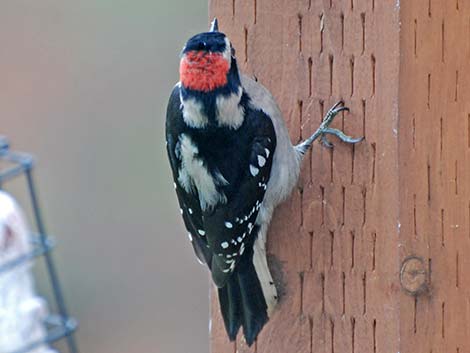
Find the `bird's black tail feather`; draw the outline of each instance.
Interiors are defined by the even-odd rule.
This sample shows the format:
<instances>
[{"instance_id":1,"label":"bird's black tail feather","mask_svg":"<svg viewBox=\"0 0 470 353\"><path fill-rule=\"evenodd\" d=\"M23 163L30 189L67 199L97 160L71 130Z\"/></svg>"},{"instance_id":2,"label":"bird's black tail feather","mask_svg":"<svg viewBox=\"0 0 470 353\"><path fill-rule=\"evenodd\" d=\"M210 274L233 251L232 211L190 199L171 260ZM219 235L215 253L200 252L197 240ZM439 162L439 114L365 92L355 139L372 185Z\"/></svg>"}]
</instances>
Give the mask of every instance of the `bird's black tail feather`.
<instances>
[{"instance_id":1,"label":"bird's black tail feather","mask_svg":"<svg viewBox=\"0 0 470 353\"><path fill-rule=\"evenodd\" d=\"M252 261L252 256L247 256L245 261L241 261L232 275L228 280L226 285L218 290L221 313L223 317L226 330L231 341L235 340L240 326L242 326L247 345L251 346L256 339L259 333L268 320L267 304L263 294L263 291Z\"/></svg>"}]
</instances>

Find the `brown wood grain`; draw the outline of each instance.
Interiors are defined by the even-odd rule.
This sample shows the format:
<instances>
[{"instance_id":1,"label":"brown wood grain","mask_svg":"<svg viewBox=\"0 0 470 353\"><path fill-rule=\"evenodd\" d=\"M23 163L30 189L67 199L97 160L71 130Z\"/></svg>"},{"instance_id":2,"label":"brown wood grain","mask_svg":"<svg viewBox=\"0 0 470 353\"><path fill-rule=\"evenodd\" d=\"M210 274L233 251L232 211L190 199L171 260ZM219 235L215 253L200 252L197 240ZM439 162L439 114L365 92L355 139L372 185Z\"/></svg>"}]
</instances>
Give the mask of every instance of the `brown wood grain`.
<instances>
[{"instance_id":1,"label":"brown wood grain","mask_svg":"<svg viewBox=\"0 0 470 353\"><path fill-rule=\"evenodd\" d=\"M241 71L258 78L276 97L288 125L293 143L309 136L317 127L327 109L339 99L344 99L351 112L333 123L353 136L365 135L366 141L354 147L335 141L335 148L329 151L316 143L304 162L300 180L292 195L275 213L269 234L268 251L282 273L284 295L277 310L253 347L247 348L240 334L236 344L228 342L221 322L216 295L212 296L212 319L211 348L213 353L240 352L291 353L470 352L470 287L468 254L470 250L470 74L470 2L462 0L419 0L415 1L377 0L210 0L210 17L217 16L221 27L235 46ZM415 297L405 292L400 285L401 262L410 255L421 257L426 265L428 288Z\"/></svg>"}]
</instances>

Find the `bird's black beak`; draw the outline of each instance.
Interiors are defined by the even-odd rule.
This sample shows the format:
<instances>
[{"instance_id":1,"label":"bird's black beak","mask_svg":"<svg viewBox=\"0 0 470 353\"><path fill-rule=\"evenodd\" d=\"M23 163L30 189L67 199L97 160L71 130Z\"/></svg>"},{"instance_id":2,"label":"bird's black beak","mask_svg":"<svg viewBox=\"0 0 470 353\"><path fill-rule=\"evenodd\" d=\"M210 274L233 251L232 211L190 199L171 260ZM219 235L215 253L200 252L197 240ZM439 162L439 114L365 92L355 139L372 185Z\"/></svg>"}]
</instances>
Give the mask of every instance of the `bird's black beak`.
<instances>
[{"instance_id":1,"label":"bird's black beak","mask_svg":"<svg viewBox=\"0 0 470 353\"><path fill-rule=\"evenodd\" d=\"M218 26L218 22L217 18L214 18L212 22L211 23L210 32L217 32L219 31Z\"/></svg>"}]
</instances>

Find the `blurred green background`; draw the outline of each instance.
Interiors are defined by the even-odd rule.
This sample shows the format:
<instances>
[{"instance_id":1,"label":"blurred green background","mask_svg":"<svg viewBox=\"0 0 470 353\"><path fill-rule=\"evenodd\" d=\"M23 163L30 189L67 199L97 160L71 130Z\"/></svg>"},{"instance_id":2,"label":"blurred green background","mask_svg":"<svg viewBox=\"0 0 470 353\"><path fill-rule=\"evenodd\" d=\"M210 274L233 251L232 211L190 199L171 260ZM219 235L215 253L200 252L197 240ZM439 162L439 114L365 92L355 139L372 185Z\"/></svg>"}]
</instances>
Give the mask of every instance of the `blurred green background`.
<instances>
[{"instance_id":1,"label":"blurred green background","mask_svg":"<svg viewBox=\"0 0 470 353\"><path fill-rule=\"evenodd\" d=\"M149 352L164 353L208 352L208 276L204 268L197 264L180 218L166 156L164 138L164 117L167 98L178 77L179 52L188 36L207 29L207 0L142 0L134 1L112 0L1 0L0 5L0 134L7 135L15 149L32 152L38 160L36 177L47 228L57 238L58 246L54 253L69 310L81 322L77 337L81 353ZM25 197L22 179L5 187L24 203ZM49 288L39 261L37 268L41 293L47 294Z\"/></svg>"}]
</instances>

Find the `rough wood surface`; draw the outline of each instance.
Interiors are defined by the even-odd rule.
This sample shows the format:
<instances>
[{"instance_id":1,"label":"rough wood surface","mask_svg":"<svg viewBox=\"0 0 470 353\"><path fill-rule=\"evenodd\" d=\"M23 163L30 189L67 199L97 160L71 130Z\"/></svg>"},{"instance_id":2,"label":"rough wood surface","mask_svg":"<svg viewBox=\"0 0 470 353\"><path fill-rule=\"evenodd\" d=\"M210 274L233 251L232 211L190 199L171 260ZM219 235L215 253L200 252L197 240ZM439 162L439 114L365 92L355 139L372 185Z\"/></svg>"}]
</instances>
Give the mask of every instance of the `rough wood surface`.
<instances>
[{"instance_id":1,"label":"rough wood surface","mask_svg":"<svg viewBox=\"0 0 470 353\"><path fill-rule=\"evenodd\" d=\"M328 150L316 144L304 162L300 182L292 197L276 211L269 234L268 250L274 260L281 265L285 293L277 310L253 347L248 348L240 335L236 343L228 342L219 313L216 295L212 296L212 353L294 353L469 352L470 280L464 274L469 273L470 219L469 157L470 153L470 1L422 0L401 2L394 0L210 0L210 15L219 17L221 28L233 42L242 71L257 77L277 98L294 142L314 132L327 108L342 98L352 111L334 123L352 136L365 135L366 141L354 147L336 142L334 150ZM419 260L410 262L401 273L402 261L415 254ZM419 288L415 295L402 288L400 277L412 290Z\"/></svg>"}]
</instances>

